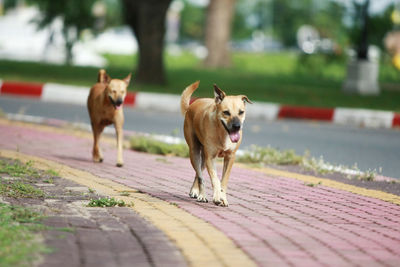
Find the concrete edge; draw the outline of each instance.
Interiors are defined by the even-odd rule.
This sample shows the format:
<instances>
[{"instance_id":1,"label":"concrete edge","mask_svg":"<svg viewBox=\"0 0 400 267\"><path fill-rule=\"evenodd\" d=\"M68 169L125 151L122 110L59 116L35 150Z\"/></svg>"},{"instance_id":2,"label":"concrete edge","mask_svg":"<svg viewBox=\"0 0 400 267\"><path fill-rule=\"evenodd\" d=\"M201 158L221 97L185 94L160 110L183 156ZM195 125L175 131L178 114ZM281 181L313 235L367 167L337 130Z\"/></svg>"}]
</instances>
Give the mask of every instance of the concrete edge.
<instances>
[{"instance_id":1,"label":"concrete edge","mask_svg":"<svg viewBox=\"0 0 400 267\"><path fill-rule=\"evenodd\" d=\"M299 106L282 105L274 103L258 102L248 106L247 116L251 118L260 118L268 120L285 119L300 119L324 121L344 125L348 125L371 128L389 128L400 127L400 113L389 111L336 107L338 108L323 108ZM82 105L86 105L86 101L89 90L89 87L66 85L51 83L41 84L0 81L0 95L8 95L24 97L34 97L46 102L55 102ZM179 112L180 106L180 95L143 92L129 92L126 97L124 105L128 107L133 107L141 109L146 109L169 112Z\"/></svg>"}]
</instances>

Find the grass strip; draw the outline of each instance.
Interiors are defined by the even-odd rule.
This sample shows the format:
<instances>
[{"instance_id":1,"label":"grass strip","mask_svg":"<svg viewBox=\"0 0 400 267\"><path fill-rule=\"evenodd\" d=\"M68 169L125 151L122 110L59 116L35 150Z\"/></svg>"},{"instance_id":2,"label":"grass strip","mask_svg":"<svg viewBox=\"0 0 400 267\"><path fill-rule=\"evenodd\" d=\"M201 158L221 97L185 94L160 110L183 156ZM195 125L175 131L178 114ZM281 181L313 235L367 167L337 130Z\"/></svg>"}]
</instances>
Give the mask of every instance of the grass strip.
<instances>
[{"instance_id":1,"label":"grass strip","mask_svg":"<svg viewBox=\"0 0 400 267\"><path fill-rule=\"evenodd\" d=\"M258 166L269 165L292 165L299 166L306 170L319 174L324 174L336 172L341 173L346 173L347 170L350 170L352 174L346 174L348 178L354 178L366 181L373 181L377 174L377 170L369 170L362 172L355 166L351 167L345 166L334 166L331 164L324 161L322 157L318 159L313 157L307 152L303 155L296 154L294 150L280 150L269 147L261 147L253 145L250 149L236 156L236 161L241 163L250 164ZM189 152L188 147L185 143L173 144L167 143L148 136L133 136L130 140L131 149L137 151L160 155L184 157L189 157ZM157 159L161 162L163 160Z\"/></svg>"},{"instance_id":2,"label":"grass strip","mask_svg":"<svg viewBox=\"0 0 400 267\"><path fill-rule=\"evenodd\" d=\"M31 266L33 262L37 259L39 253L48 251L40 241L36 234L38 230L42 229L43 226L39 224L41 217L39 214L23 207L11 206L0 202L0 266L8 267L9 266Z\"/></svg>"},{"instance_id":3,"label":"grass strip","mask_svg":"<svg viewBox=\"0 0 400 267\"><path fill-rule=\"evenodd\" d=\"M182 143L176 144L171 144L161 141L157 140L153 137L139 136L133 136L130 140L130 145L131 149L142 152L146 152L148 153L162 155L166 155L182 157L189 157L189 150L186 144Z\"/></svg>"}]
</instances>

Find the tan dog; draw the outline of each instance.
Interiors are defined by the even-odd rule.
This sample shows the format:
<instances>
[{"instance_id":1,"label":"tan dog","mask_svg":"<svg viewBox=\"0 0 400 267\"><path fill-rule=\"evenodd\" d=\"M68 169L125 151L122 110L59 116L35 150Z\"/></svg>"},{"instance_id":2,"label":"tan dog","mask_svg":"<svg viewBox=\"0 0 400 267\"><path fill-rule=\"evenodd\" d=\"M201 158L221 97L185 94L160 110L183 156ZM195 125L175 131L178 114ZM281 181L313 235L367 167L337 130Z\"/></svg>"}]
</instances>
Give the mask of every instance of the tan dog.
<instances>
[{"instance_id":1,"label":"tan dog","mask_svg":"<svg viewBox=\"0 0 400 267\"><path fill-rule=\"evenodd\" d=\"M92 153L94 162L103 162L103 156L99 147L99 139L101 134L106 126L107 126L113 123L116 131L118 152L117 159L117 167L123 167L123 157L122 153L123 147L123 130L124 116L122 107L126 94L127 88L131 78L131 73L124 80L112 79L106 74L105 70L101 69L98 75L98 82L94 84L90 91L87 102L87 105L91 122L94 140L93 149Z\"/></svg>"},{"instance_id":2,"label":"tan dog","mask_svg":"<svg viewBox=\"0 0 400 267\"><path fill-rule=\"evenodd\" d=\"M206 197L202 172L206 166L213 188L213 201L216 205L225 206L229 206L226 195L227 189L227 185L231 169L235 159L235 153L239 147L242 139L242 129L245 118L245 102L252 103L245 95L231 96L227 96L221 89L214 85L214 89L215 99L209 98L198 99L190 105L190 100L191 96L198 86L200 82L195 82L186 88L183 92L181 98L181 113L185 115L184 126L184 135L190 151L190 159L196 175L189 195L193 198L197 198L198 202L208 202ZM218 178L215 163L215 157L224 157L223 171L221 182Z\"/></svg>"}]
</instances>

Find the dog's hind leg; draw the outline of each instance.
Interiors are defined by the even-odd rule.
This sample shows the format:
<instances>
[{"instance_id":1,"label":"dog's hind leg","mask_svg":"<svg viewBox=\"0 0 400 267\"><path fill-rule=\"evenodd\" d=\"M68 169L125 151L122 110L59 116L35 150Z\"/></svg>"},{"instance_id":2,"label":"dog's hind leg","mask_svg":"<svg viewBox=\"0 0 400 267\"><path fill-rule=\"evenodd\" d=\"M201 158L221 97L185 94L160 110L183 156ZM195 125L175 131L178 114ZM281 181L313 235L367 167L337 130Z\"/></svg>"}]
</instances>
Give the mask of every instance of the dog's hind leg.
<instances>
[{"instance_id":1,"label":"dog's hind leg","mask_svg":"<svg viewBox=\"0 0 400 267\"><path fill-rule=\"evenodd\" d=\"M208 201L205 194L205 190L204 181L202 173L205 167L204 164L204 157L202 152L200 143L195 141L193 142L196 143L191 145L193 146L190 146L190 157L192 165L196 173L194 181L190 191L190 197L195 198L197 198L197 201L202 202L208 202Z\"/></svg>"},{"instance_id":2,"label":"dog's hind leg","mask_svg":"<svg viewBox=\"0 0 400 267\"><path fill-rule=\"evenodd\" d=\"M94 163L95 162L102 162L103 160L103 156L100 148L99 147L99 142L100 136L103 130L104 130L104 126L100 125L96 125L92 124L93 137L94 139L92 155Z\"/></svg>"}]
</instances>

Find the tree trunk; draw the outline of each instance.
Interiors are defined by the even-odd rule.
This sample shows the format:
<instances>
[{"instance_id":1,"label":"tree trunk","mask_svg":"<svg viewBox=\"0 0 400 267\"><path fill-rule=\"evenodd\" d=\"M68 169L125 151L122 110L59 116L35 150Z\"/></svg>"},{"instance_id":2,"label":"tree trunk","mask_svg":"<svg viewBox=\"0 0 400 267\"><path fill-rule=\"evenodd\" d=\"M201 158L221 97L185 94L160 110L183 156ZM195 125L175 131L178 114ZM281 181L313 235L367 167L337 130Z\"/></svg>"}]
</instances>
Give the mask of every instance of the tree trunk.
<instances>
[{"instance_id":1,"label":"tree trunk","mask_svg":"<svg viewBox=\"0 0 400 267\"><path fill-rule=\"evenodd\" d=\"M138 58L138 63L135 75L134 75L136 83L157 84L165 84L166 80L163 58L163 53L165 29L165 23L166 13L169 5L172 0L123 0L123 5L125 20L132 29L135 34L138 44L139 49Z\"/></svg>"},{"instance_id":2,"label":"tree trunk","mask_svg":"<svg viewBox=\"0 0 400 267\"><path fill-rule=\"evenodd\" d=\"M233 16L234 10L235 0L210 0L207 13L207 17L205 39L206 46L208 50L208 54L204 62L205 66L212 67L225 67L230 66L231 60L229 50L229 42L231 34L231 27Z\"/></svg>"},{"instance_id":3,"label":"tree trunk","mask_svg":"<svg viewBox=\"0 0 400 267\"><path fill-rule=\"evenodd\" d=\"M358 43L357 54L357 58L360 59L367 60L368 58L368 39L369 13L368 15L369 4L370 0L365 0L365 2L363 6L362 5L361 16L361 30L360 37Z\"/></svg>"}]
</instances>

